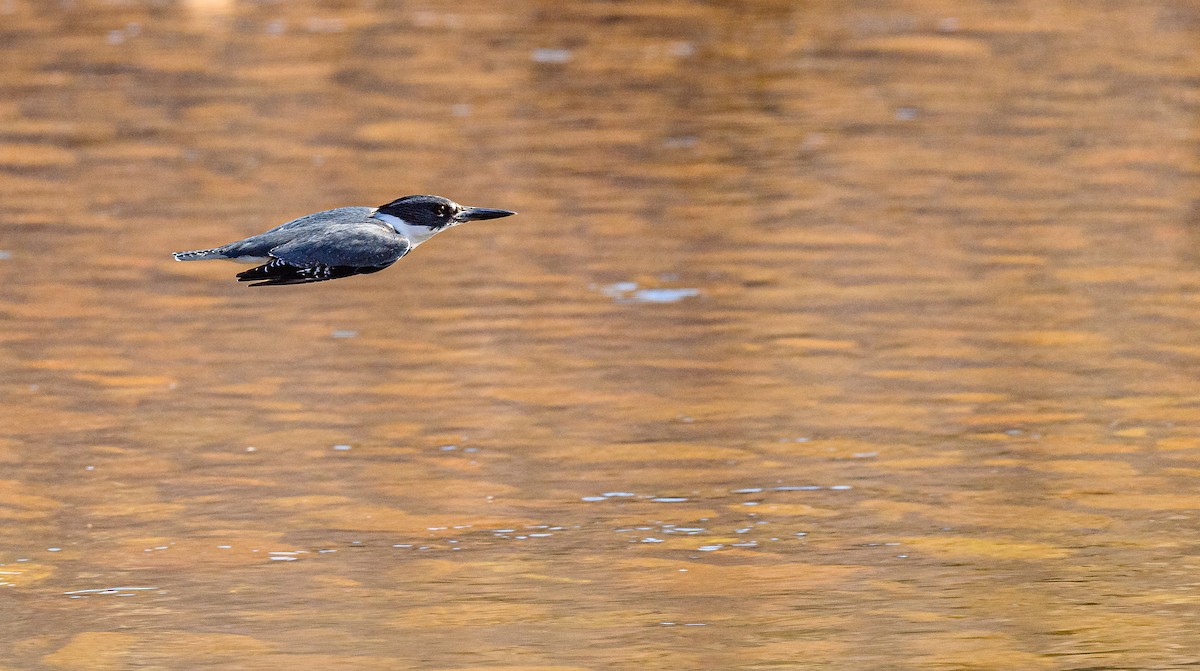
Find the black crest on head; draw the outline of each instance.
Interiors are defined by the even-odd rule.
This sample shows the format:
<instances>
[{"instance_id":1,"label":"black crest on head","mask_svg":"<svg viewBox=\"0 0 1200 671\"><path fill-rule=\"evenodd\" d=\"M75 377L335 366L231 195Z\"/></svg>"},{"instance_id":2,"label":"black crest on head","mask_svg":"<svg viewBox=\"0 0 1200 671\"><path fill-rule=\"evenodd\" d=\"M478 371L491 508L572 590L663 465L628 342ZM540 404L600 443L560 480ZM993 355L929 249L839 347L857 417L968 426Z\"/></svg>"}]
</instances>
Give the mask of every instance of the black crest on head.
<instances>
[{"instance_id":1,"label":"black crest on head","mask_svg":"<svg viewBox=\"0 0 1200 671\"><path fill-rule=\"evenodd\" d=\"M432 195L410 195L395 200L378 208L380 213L397 217L414 226L425 226L435 230L443 228L450 224L452 218L460 211L460 206L446 198Z\"/></svg>"}]
</instances>

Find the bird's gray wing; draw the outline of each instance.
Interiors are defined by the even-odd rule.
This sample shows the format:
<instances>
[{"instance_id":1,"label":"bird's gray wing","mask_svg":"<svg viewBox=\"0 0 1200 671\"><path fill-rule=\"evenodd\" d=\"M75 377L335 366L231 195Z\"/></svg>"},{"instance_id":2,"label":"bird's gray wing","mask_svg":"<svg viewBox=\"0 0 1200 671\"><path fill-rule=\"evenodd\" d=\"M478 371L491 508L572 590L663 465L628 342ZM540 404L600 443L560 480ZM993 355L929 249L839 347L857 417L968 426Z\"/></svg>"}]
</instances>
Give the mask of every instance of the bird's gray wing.
<instances>
[{"instance_id":1,"label":"bird's gray wing","mask_svg":"<svg viewBox=\"0 0 1200 671\"><path fill-rule=\"evenodd\" d=\"M388 226L370 223L358 225L322 228L301 235L270 250L271 256L299 267L318 266L385 267L400 259L410 248L409 242Z\"/></svg>"},{"instance_id":2,"label":"bird's gray wing","mask_svg":"<svg viewBox=\"0 0 1200 671\"><path fill-rule=\"evenodd\" d=\"M404 256L411 248L410 242L390 228L380 224L365 223L318 227L293 231L297 235L269 250L270 262L239 274L238 281L256 281L260 284L271 285L318 282L359 274L373 273L389 266Z\"/></svg>"},{"instance_id":3,"label":"bird's gray wing","mask_svg":"<svg viewBox=\"0 0 1200 671\"><path fill-rule=\"evenodd\" d=\"M260 258L270 256L273 249L285 244L319 232L367 225L377 226L370 217L375 208L363 207L344 207L306 215L282 224L262 233L214 249L224 258Z\"/></svg>"}]
</instances>

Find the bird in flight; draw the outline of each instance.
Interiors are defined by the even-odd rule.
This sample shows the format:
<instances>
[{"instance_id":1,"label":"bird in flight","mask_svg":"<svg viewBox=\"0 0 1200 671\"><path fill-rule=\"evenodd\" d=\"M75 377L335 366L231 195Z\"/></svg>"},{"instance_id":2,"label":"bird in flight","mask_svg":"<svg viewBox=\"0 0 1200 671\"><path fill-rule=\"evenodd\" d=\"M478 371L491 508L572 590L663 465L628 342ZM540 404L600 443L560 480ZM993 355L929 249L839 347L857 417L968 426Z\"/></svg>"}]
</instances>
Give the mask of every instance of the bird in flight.
<instances>
[{"instance_id":1,"label":"bird in flight","mask_svg":"<svg viewBox=\"0 0 1200 671\"><path fill-rule=\"evenodd\" d=\"M443 230L470 221L500 218L516 214L507 210L464 206L442 197L431 195L409 195L377 207L344 207L310 214L293 220L260 234L214 248L173 253L176 261L219 259L261 264L236 276L239 282L254 282L249 286L267 286L311 283L377 272L396 262L417 246Z\"/></svg>"}]
</instances>

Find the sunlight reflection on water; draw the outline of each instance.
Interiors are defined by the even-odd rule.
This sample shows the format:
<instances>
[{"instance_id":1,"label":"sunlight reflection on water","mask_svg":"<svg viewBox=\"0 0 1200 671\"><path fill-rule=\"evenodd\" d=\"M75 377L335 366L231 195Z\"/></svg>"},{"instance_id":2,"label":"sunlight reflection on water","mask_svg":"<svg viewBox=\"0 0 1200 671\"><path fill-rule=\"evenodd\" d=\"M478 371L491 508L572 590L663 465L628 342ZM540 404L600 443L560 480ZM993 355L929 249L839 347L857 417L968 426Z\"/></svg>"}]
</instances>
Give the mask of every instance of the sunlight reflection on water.
<instances>
[{"instance_id":1,"label":"sunlight reflection on water","mask_svg":"<svg viewBox=\"0 0 1200 671\"><path fill-rule=\"evenodd\" d=\"M6 65L0 80L0 466L0 586L21 605L4 629L12 668L712 669L1177 668L1200 658L1186 586L1198 467L1196 241L1198 14L1185 3L1066 4L906 3L561 3L555 7L471 2L1 2ZM502 225L462 227L415 251L386 273L267 293L231 283L227 268L172 263L166 253L252 233L306 212L429 191L521 211Z\"/></svg>"}]
</instances>

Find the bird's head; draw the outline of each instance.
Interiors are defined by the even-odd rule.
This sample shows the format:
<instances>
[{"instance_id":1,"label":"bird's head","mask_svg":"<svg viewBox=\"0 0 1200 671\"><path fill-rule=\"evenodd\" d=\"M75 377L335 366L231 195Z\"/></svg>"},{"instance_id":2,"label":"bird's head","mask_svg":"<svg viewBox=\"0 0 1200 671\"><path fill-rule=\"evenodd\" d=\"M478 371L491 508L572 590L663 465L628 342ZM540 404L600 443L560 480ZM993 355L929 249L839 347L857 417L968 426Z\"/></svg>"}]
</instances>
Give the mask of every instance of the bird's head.
<instances>
[{"instance_id":1,"label":"bird's head","mask_svg":"<svg viewBox=\"0 0 1200 671\"><path fill-rule=\"evenodd\" d=\"M464 206L443 197L431 195L411 195L397 199L379 207L372 216L389 224L414 244L418 244L444 229L470 221L500 218L517 213L506 210Z\"/></svg>"}]
</instances>

